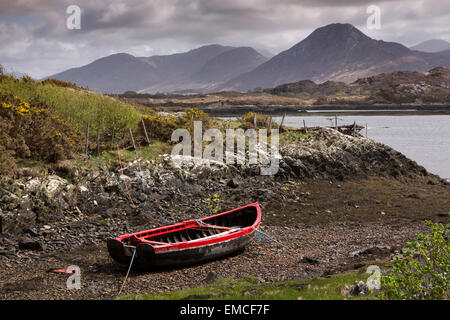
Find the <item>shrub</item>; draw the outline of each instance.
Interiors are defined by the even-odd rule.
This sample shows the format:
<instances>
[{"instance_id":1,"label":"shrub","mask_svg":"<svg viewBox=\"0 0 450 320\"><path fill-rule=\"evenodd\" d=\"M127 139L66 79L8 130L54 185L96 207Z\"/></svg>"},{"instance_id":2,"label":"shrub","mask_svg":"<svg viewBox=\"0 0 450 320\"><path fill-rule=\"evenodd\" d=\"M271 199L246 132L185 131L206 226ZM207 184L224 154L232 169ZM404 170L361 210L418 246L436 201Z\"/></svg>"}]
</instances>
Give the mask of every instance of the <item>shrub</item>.
<instances>
[{"instance_id":1,"label":"shrub","mask_svg":"<svg viewBox=\"0 0 450 320\"><path fill-rule=\"evenodd\" d=\"M265 128L269 126L269 118L271 118L267 115L254 113L252 112L248 112L248 113L237 118L237 120L241 123L240 127L244 129L253 128L255 128L255 119L254 119L256 116L256 127L259 128ZM272 121L271 128L275 129L279 126L276 123Z\"/></svg>"},{"instance_id":2,"label":"shrub","mask_svg":"<svg viewBox=\"0 0 450 320\"><path fill-rule=\"evenodd\" d=\"M142 117L147 130L150 136L164 141L170 141L172 133L177 127L177 122L176 118L172 115L164 117L159 115L156 113L152 115L143 115Z\"/></svg>"},{"instance_id":3,"label":"shrub","mask_svg":"<svg viewBox=\"0 0 450 320\"><path fill-rule=\"evenodd\" d=\"M191 132L193 127L192 121L202 121L202 126L203 132L211 127L212 121L208 115L202 111L194 108L188 108L184 114L159 114L153 111L149 114L142 116L147 130L150 136L163 141L170 141L173 131L179 128L184 128Z\"/></svg>"},{"instance_id":4,"label":"shrub","mask_svg":"<svg viewBox=\"0 0 450 320\"><path fill-rule=\"evenodd\" d=\"M428 220L427 224L431 231L431 235L418 234L419 241L408 242L408 249L403 254L403 258L396 258L393 264L392 273L381 277L381 285L382 291L379 297L383 299L440 299L449 298L450 264L450 247L448 237L448 227L438 223L435 224Z\"/></svg>"},{"instance_id":5,"label":"shrub","mask_svg":"<svg viewBox=\"0 0 450 320\"><path fill-rule=\"evenodd\" d=\"M15 165L8 166L14 162L13 157L31 158L53 162L65 159L71 156L79 136L78 132L72 128L69 124L53 113L47 106L42 103L29 103L13 95L0 93L0 151L2 154L2 173L13 173Z\"/></svg>"},{"instance_id":6,"label":"shrub","mask_svg":"<svg viewBox=\"0 0 450 320\"><path fill-rule=\"evenodd\" d=\"M39 84L47 85L46 84L57 86L60 87L78 89L82 89L76 85L76 84L60 80L52 78L50 78L43 80L39 81Z\"/></svg>"}]
</instances>

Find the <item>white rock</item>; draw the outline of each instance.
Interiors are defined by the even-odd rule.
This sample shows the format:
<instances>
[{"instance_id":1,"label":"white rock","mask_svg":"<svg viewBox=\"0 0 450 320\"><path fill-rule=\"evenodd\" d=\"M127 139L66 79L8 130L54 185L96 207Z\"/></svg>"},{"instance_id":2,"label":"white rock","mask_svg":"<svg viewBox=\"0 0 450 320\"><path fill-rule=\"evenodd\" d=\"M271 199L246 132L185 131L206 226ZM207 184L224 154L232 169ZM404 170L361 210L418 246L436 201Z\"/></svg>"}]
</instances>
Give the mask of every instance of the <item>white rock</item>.
<instances>
[{"instance_id":1,"label":"white rock","mask_svg":"<svg viewBox=\"0 0 450 320\"><path fill-rule=\"evenodd\" d=\"M130 181L132 180L129 176L122 174L118 177L123 181Z\"/></svg>"},{"instance_id":2,"label":"white rock","mask_svg":"<svg viewBox=\"0 0 450 320\"><path fill-rule=\"evenodd\" d=\"M42 182L40 178L38 177L37 177L30 180L25 184L25 188L30 191L35 191L39 189L41 185Z\"/></svg>"},{"instance_id":3,"label":"white rock","mask_svg":"<svg viewBox=\"0 0 450 320\"><path fill-rule=\"evenodd\" d=\"M48 181L45 186L45 189L47 193L51 196L53 196L60 188L65 186L66 184L67 186L67 181L59 177L59 176L52 175L48 177Z\"/></svg>"}]
</instances>

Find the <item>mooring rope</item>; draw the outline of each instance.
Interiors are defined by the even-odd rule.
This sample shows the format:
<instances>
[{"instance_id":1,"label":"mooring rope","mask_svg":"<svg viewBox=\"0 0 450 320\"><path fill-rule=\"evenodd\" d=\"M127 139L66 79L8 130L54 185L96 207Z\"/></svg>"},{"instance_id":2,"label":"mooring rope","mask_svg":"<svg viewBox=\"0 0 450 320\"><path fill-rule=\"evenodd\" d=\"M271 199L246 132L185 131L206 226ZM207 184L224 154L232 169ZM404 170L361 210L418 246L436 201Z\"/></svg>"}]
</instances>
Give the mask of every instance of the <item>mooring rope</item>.
<instances>
[{"instance_id":1,"label":"mooring rope","mask_svg":"<svg viewBox=\"0 0 450 320\"><path fill-rule=\"evenodd\" d=\"M142 187L142 192L145 193L145 188L144 177L143 172L141 167L140 158L138 156L137 149L136 151L136 155L139 169L141 177Z\"/></svg>"},{"instance_id":2,"label":"mooring rope","mask_svg":"<svg viewBox=\"0 0 450 320\"><path fill-rule=\"evenodd\" d=\"M262 250L266 253L270 255L278 260L286 263L290 265L298 267L304 269L308 270L311 268L308 266L301 266L301 265L288 260L278 255L263 247L260 243L260 239L256 240L248 234L246 235ZM339 269L344 269L355 266L362 265L373 265L390 264L395 261L390 260L378 261L374 261L364 261L337 266L329 269L331 271ZM288 249L291 249L272 237L265 233L255 228L252 229L259 232L259 235L263 234L268 237L278 242Z\"/></svg>"},{"instance_id":3,"label":"mooring rope","mask_svg":"<svg viewBox=\"0 0 450 320\"><path fill-rule=\"evenodd\" d=\"M310 268L306 266L302 266L298 264L288 260L278 255L271 252L267 249L265 248L256 240L254 238L247 234L247 235L251 241L252 241L261 249L265 252L273 257L278 260L293 266L306 269L308 269Z\"/></svg>"},{"instance_id":4,"label":"mooring rope","mask_svg":"<svg viewBox=\"0 0 450 320\"><path fill-rule=\"evenodd\" d=\"M119 297L124 287L130 272L134 259L136 251L136 247L135 247L130 263L126 276L119 291L118 295Z\"/></svg>"},{"instance_id":5,"label":"mooring rope","mask_svg":"<svg viewBox=\"0 0 450 320\"><path fill-rule=\"evenodd\" d=\"M258 232L258 242L259 244L262 240L263 236L267 236L267 237L272 239L276 241L277 241L277 240L271 237L266 233L254 227L252 227L255 232Z\"/></svg>"},{"instance_id":6,"label":"mooring rope","mask_svg":"<svg viewBox=\"0 0 450 320\"><path fill-rule=\"evenodd\" d=\"M135 203L131 195L127 184L125 180L124 179L124 184L127 192L124 192L125 195L128 196L128 199L132 208L138 213L141 212L139 208ZM147 220L151 223L160 226L165 226L170 224L171 222L167 221L167 220L160 217L159 219L164 222L164 224L151 220L146 217ZM119 144L117 144L117 149L118 159L120 166L122 173L123 171L123 166L121 160L120 153ZM143 175L141 167L139 162L139 167L142 180L142 188L144 192L144 186ZM145 201L143 206L139 206L144 209L147 205L147 201Z\"/></svg>"}]
</instances>

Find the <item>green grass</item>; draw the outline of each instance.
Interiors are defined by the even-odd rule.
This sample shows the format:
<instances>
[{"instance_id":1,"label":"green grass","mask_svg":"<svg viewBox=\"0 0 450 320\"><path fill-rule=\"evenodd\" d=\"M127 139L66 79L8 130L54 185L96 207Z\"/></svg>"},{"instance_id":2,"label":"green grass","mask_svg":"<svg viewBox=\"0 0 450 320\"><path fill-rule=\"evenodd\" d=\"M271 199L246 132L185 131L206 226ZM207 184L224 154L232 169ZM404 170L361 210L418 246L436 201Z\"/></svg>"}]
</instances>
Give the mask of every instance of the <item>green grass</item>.
<instances>
[{"instance_id":1,"label":"green grass","mask_svg":"<svg viewBox=\"0 0 450 320\"><path fill-rule=\"evenodd\" d=\"M280 144L287 144L292 143L311 137L313 133L311 131L306 133L302 132L294 131L287 131L279 134L279 140Z\"/></svg>"},{"instance_id":2,"label":"green grass","mask_svg":"<svg viewBox=\"0 0 450 320\"><path fill-rule=\"evenodd\" d=\"M171 145L165 142L154 139L150 139L150 146L138 147L138 151L139 157L143 160L152 160L158 163L161 159L161 154L170 154L172 147ZM98 158L94 152L90 153L96 161L109 170L116 169L119 164L117 149L112 150L105 150ZM34 168L40 175L46 175L48 171L48 164L41 160L27 159L18 159L17 162L19 167L24 168ZM78 153L74 158L67 161L71 163L74 168L82 168L90 170L96 170L97 166L94 162L85 158L84 153ZM119 149L122 164L136 160L136 154L133 148L128 150L121 148L123 149Z\"/></svg>"},{"instance_id":3,"label":"green grass","mask_svg":"<svg viewBox=\"0 0 450 320\"><path fill-rule=\"evenodd\" d=\"M318 278L313 280L289 281L270 283L260 283L255 277L251 276L238 279L232 279L222 278L207 286L184 290L162 293L140 294L134 294L122 296L117 299L124 300L176 300L183 299L202 300L206 299L219 300L275 300L295 300L299 299L308 300L340 300L347 299L342 295L342 290L349 286L353 285L356 280L366 281L369 276L367 273L358 273L358 271L353 270L347 272L324 278ZM353 297L350 299L375 299L374 293L369 295L360 297Z\"/></svg>"},{"instance_id":4,"label":"green grass","mask_svg":"<svg viewBox=\"0 0 450 320\"><path fill-rule=\"evenodd\" d=\"M212 123L212 128L216 128L224 132L225 132L226 129L235 129L239 128L242 123L240 121L236 120L223 119L219 120L218 119L214 119Z\"/></svg>"},{"instance_id":5,"label":"green grass","mask_svg":"<svg viewBox=\"0 0 450 320\"><path fill-rule=\"evenodd\" d=\"M119 132L129 128L135 128L140 120L140 113L131 104L117 99L80 88L63 87L51 83L40 81L36 81L30 78L24 78L20 80L5 75L0 82L0 91L6 93L13 95L32 104L38 103L38 101L50 106L53 111L75 128L82 131L86 128L86 123L90 123L91 132L95 131L108 132Z\"/></svg>"},{"instance_id":6,"label":"green grass","mask_svg":"<svg viewBox=\"0 0 450 320\"><path fill-rule=\"evenodd\" d=\"M139 157L143 160L153 160L157 162L161 160L161 154L170 154L172 147L169 143L154 139L150 139L150 146L138 147L138 153ZM119 165L119 161L117 149L112 150L106 150L98 157L94 154L92 154L93 158L98 162L107 168L114 168ZM123 149L119 149L121 162L124 163L136 160L136 154L133 148L127 150L122 148ZM82 160L78 157L70 161L76 166L88 168L95 168L98 166L91 161L87 160Z\"/></svg>"}]
</instances>

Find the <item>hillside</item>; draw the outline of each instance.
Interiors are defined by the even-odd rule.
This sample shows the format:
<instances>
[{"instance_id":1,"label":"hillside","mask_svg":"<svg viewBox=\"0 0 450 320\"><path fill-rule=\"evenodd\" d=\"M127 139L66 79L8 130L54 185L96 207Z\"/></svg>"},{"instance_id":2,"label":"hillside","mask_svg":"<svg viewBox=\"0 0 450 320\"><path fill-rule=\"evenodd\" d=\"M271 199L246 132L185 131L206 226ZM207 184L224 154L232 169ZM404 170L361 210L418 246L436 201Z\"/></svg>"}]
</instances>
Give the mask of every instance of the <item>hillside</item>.
<instances>
[{"instance_id":1,"label":"hillside","mask_svg":"<svg viewBox=\"0 0 450 320\"><path fill-rule=\"evenodd\" d=\"M303 80L311 80L321 82L326 80L341 81L348 83L354 81L358 78L365 77L375 74L400 70L415 71L425 71L437 66L450 67L450 56L439 54L415 52L398 43L372 39L350 24L341 24L337 23L318 28L305 39L286 51L282 52L250 72L241 75L227 82L221 89L242 91L251 90L257 87L270 88L285 83Z\"/></svg>"},{"instance_id":2,"label":"hillside","mask_svg":"<svg viewBox=\"0 0 450 320\"><path fill-rule=\"evenodd\" d=\"M430 52L432 53L439 52L447 50L450 50L450 43L444 40L434 39L430 39L432 40L425 41L418 44L409 48L412 50L415 50L425 52Z\"/></svg>"},{"instance_id":3,"label":"hillside","mask_svg":"<svg viewBox=\"0 0 450 320\"><path fill-rule=\"evenodd\" d=\"M85 66L77 68L73 68L48 77L68 82L74 83L81 87L87 87L98 92L105 92L118 93L142 87L143 83L150 81L158 81L158 75L155 67L144 60L125 53L118 53L97 60Z\"/></svg>"},{"instance_id":4,"label":"hillside","mask_svg":"<svg viewBox=\"0 0 450 320\"><path fill-rule=\"evenodd\" d=\"M74 154L84 151L84 144L81 139L82 131L84 139L96 141L97 152L105 146L105 141L108 136L109 148L116 138L123 137L123 133L136 127L141 115L133 105L114 98L83 89L69 83L53 79L49 79L42 81L36 81L28 77L24 77L19 80L11 76L0 74L0 175L16 175L17 162L25 159L47 163L55 163L72 158Z\"/></svg>"},{"instance_id":5,"label":"hillside","mask_svg":"<svg viewBox=\"0 0 450 320\"><path fill-rule=\"evenodd\" d=\"M250 47L235 47L216 45L208 45L183 53L146 57L137 57L124 53L115 54L97 60L85 66L73 68L49 77L75 83L80 86L89 88L99 92L110 93L122 93L126 91L137 91L154 93L159 92L168 92L188 90L199 91L207 90L209 87L221 84L243 72L249 71L267 60L267 59Z\"/></svg>"},{"instance_id":6,"label":"hillside","mask_svg":"<svg viewBox=\"0 0 450 320\"><path fill-rule=\"evenodd\" d=\"M446 68L435 68L424 73L407 71L399 71L387 73L383 73L368 77L359 79L350 84L346 84L342 82L328 81L322 83L318 83L308 80L285 84L264 91L271 94L289 96L310 96L314 97L327 96L349 96L362 95L367 96L367 101L383 103L410 103L418 101L427 102L439 102L444 103L450 101L450 70Z\"/></svg>"},{"instance_id":7,"label":"hillside","mask_svg":"<svg viewBox=\"0 0 450 320\"><path fill-rule=\"evenodd\" d=\"M338 81L315 82L311 80L304 80L280 85L273 88L244 93L238 92L221 92L191 95L177 95L169 94L165 95L129 94L121 96L129 101L152 107L167 107L176 110L194 106L201 107L210 112L244 112L243 106L252 111L275 112L284 108L292 108L296 111L296 106L327 105L333 104L340 105L403 104L450 104L450 69L437 67L426 72L404 71L399 71L384 73L358 79L350 84Z\"/></svg>"}]
</instances>

